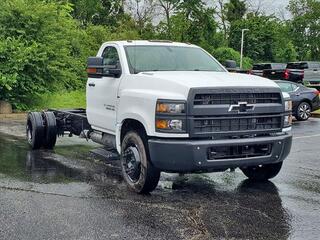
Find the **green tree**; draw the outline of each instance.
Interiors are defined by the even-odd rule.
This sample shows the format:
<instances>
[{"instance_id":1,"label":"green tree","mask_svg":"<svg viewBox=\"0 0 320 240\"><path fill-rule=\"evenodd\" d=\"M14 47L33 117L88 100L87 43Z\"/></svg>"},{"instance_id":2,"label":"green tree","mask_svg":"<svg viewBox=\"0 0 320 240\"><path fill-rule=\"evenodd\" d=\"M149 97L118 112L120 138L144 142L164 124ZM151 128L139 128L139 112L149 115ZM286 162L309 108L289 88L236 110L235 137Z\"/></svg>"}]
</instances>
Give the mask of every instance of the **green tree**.
<instances>
[{"instance_id":1,"label":"green tree","mask_svg":"<svg viewBox=\"0 0 320 240\"><path fill-rule=\"evenodd\" d=\"M165 18L166 22L165 23L166 32L166 36L169 40L171 37L171 15L177 8L179 6L180 0L158 0L158 4L159 6L163 11ZM163 21L160 25L160 29L162 24L163 25L164 25L164 22ZM161 27L163 28L163 26Z\"/></svg>"},{"instance_id":2,"label":"green tree","mask_svg":"<svg viewBox=\"0 0 320 240\"><path fill-rule=\"evenodd\" d=\"M230 28L229 46L237 50L240 50L241 38L241 29L250 29L245 34L244 54L249 57L256 61L274 61L275 57L275 49L279 48L278 44L282 36L278 33L281 33L285 29L283 24L276 18L271 16L263 16L252 14L248 14L246 19L236 20Z\"/></svg>"},{"instance_id":3,"label":"green tree","mask_svg":"<svg viewBox=\"0 0 320 240\"><path fill-rule=\"evenodd\" d=\"M291 0L289 4L288 8L293 16L292 22L290 20L289 26L290 28L289 35L297 49L300 60L320 60L320 2L316 0Z\"/></svg>"},{"instance_id":4,"label":"green tree","mask_svg":"<svg viewBox=\"0 0 320 240\"><path fill-rule=\"evenodd\" d=\"M291 41L285 44L285 45L280 47L280 45L276 50L275 48L274 59L277 62L292 62L297 60L298 55L295 49L295 47Z\"/></svg>"},{"instance_id":5,"label":"green tree","mask_svg":"<svg viewBox=\"0 0 320 240\"><path fill-rule=\"evenodd\" d=\"M70 89L74 89L84 85L83 80L85 76L85 63L82 42L86 37L85 32L79 30L77 24L72 18L70 14L72 10L69 4L47 3L35 0L5 0L0 2L0 91L1 93L0 98L8 100L21 107L28 100L36 94L53 89L65 88Z\"/></svg>"},{"instance_id":6,"label":"green tree","mask_svg":"<svg viewBox=\"0 0 320 240\"><path fill-rule=\"evenodd\" d=\"M99 25L104 25L110 27L118 27L118 22L126 15L124 12L124 0L70 0L73 6L72 16L77 19L84 25L92 24Z\"/></svg>"},{"instance_id":7,"label":"green tree","mask_svg":"<svg viewBox=\"0 0 320 240\"><path fill-rule=\"evenodd\" d=\"M236 62L239 67L240 63L240 53L237 51L231 48L225 47L221 47L216 49L212 52L212 54L220 63L224 64L226 60L232 60L236 61ZM252 63L253 63L252 59L248 58L249 57L244 57L243 60L243 69L248 69L252 67Z\"/></svg>"},{"instance_id":8,"label":"green tree","mask_svg":"<svg viewBox=\"0 0 320 240\"><path fill-rule=\"evenodd\" d=\"M247 10L247 8L245 2L246 1L234 0L229 0L231 1L225 4L226 12L226 19L231 23L238 20L241 20L245 14Z\"/></svg>"},{"instance_id":9,"label":"green tree","mask_svg":"<svg viewBox=\"0 0 320 240\"><path fill-rule=\"evenodd\" d=\"M186 0L181 2L177 8L177 13L170 17L171 27L171 39L175 41L188 42L199 45L210 51L212 49L216 47L223 38L222 35L217 33L217 24L214 17L214 9L206 7L204 2L196 0ZM166 32L167 28L161 28L159 32L162 32L164 36L169 36ZM160 24L160 28L164 26Z\"/></svg>"}]
</instances>

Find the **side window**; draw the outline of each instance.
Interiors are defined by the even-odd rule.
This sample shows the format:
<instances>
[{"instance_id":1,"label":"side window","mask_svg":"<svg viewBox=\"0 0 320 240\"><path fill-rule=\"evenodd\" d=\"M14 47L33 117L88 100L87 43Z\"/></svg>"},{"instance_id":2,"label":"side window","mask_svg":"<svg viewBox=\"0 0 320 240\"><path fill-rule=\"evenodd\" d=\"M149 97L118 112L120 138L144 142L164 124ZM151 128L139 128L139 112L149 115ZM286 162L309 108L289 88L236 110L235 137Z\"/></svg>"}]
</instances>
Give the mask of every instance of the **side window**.
<instances>
[{"instance_id":1,"label":"side window","mask_svg":"<svg viewBox=\"0 0 320 240\"><path fill-rule=\"evenodd\" d=\"M298 89L299 87L299 86L295 84L291 84L292 86L292 91L294 91Z\"/></svg>"},{"instance_id":2,"label":"side window","mask_svg":"<svg viewBox=\"0 0 320 240\"><path fill-rule=\"evenodd\" d=\"M309 66L309 68L314 69L319 69L320 65L319 63L315 62L314 63L310 63Z\"/></svg>"},{"instance_id":3,"label":"side window","mask_svg":"<svg viewBox=\"0 0 320 240\"><path fill-rule=\"evenodd\" d=\"M293 87L292 84L288 83L280 82L278 84L282 91L285 92L291 92L293 91Z\"/></svg>"},{"instance_id":4,"label":"side window","mask_svg":"<svg viewBox=\"0 0 320 240\"><path fill-rule=\"evenodd\" d=\"M315 64L313 63L308 63L308 68L310 69L314 69L315 68Z\"/></svg>"},{"instance_id":5,"label":"side window","mask_svg":"<svg viewBox=\"0 0 320 240\"><path fill-rule=\"evenodd\" d=\"M120 61L118 53L115 47L106 47L102 54L103 60L104 65L112 65L116 66L116 67L121 69Z\"/></svg>"}]
</instances>

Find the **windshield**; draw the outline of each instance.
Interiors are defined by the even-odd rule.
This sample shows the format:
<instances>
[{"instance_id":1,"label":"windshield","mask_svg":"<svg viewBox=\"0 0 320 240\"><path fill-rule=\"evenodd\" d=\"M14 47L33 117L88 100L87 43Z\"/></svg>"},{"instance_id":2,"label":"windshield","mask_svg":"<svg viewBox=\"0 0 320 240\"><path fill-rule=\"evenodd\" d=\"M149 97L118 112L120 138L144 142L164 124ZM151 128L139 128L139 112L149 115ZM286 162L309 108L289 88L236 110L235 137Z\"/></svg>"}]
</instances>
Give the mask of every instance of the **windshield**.
<instances>
[{"instance_id":1,"label":"windshield","mask_svg":"<svg viewBox=\"0 0 320 240\"><path fill-rule=\"evenodd\" d=\"M225 70L209 55L200 48L189 47L169 46L126 46L125 49L131 73L136 73L148 71L204 71L225 72Z\"/></svg>"}]
</instances>

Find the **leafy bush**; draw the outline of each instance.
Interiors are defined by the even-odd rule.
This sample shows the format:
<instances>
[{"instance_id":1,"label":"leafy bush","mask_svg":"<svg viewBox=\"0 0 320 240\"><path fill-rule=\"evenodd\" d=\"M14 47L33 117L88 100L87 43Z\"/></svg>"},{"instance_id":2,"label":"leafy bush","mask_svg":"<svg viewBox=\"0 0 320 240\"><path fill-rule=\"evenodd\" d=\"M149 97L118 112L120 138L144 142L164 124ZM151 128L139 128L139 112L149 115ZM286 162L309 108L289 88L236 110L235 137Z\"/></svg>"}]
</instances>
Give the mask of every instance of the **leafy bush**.
<instances>
[{"instance_id":1,"label":"leafy bush","mask_svg":"<svg viewBox=\"0 0 320 240\"><path fill-rule=\"evenodd\" d=\"M31 0L2 0L0 4L0 99L11 101L17 108L26 108L25 102L33 96L49 90L62 88L75 89L84 85L82 80L85 76L85 64L81 41L86 38L85 32L79 29L75 20L73 20L70 14L72 8L68 4Z\"/></svg>"},{"instance_id":2,"label":"leafy bush","mask_svg":"<svg viewBox=\"0 0 320 240\"><path fill-rule=\"evenodd\" d=\"M226 60L235 60L238 66L240 65L240 60L241 56L239 52L231 48L226 47L222 47L214 50L212 54L220 63L224 64ZM247 57L243 57L243 69L248 69L252 67L252 59L251 59Z\"/></svg>"}]
</instances>

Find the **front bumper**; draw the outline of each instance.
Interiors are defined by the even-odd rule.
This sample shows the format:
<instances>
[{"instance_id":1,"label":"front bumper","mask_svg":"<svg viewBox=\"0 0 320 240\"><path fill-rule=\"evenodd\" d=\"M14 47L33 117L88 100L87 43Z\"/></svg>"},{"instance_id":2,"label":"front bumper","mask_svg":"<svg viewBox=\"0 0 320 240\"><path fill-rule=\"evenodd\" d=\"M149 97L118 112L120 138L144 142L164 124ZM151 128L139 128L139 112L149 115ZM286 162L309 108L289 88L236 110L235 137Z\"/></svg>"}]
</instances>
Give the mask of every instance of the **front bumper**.
<instances>
[{"instance_id":1,"label":"front bumper","mask_svg":"<svg viewBox=\"0 0 320 240\"><path fill-rule=\"evenodd\" d=\"M153 139L149 139L149 149L151 161L154 166L162 171L187 173L188 172L212 172L225 170L231 168L243 167L282 162L288 155L290 151L292 142L292 136L290 132L283 135L251 138L239 139L209 140L187 140ZM252 145L255 144L268 144L272 146L269 155L251 157L223 159L208 159L208 149L213 147L228 146L243 146Z\"/></svg>"}]
</instances>

